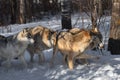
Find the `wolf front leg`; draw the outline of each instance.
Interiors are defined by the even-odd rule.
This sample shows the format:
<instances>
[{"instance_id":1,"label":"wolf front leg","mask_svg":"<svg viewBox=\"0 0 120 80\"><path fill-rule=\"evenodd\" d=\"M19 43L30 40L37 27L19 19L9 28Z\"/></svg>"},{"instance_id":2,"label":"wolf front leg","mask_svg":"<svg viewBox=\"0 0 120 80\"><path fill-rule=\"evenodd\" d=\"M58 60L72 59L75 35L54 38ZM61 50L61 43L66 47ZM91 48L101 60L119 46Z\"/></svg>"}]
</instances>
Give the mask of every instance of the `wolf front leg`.
<instances>
[{"instance_id":1,"label":"wolf front leg","mask_svg":"<svg viewBox=\"0 0 120 80\"><path fill-rule=\"evenodd\" d=\"M19 57L19 58L24 65L26 69L27 68L27 64L25 59L24 54L21 54Z\"/></svg>"},{"instance_id":2,"label":"wolf front leg","mask_svg":"<svg viewBox=\"0 0 120 80\"><path fill-rule=\"evenodd\" d=\"M69 53L68 57L67 58L69 69L71 69L72 70L74 66L73 60L73 56L72 53Z\"/></svg>"},{"instance_id":3,"label":"wolf front leg","mask_svg":"<svg viewBox=\"0 0 120 80\"><path fill-rule=\"evenodd\" d=\"M50 66L54 65L54 60L56 55L58 51L58 47L56 46L54 46L53 49L53 54L50 62Z\"/></svg>"}]
</instances>

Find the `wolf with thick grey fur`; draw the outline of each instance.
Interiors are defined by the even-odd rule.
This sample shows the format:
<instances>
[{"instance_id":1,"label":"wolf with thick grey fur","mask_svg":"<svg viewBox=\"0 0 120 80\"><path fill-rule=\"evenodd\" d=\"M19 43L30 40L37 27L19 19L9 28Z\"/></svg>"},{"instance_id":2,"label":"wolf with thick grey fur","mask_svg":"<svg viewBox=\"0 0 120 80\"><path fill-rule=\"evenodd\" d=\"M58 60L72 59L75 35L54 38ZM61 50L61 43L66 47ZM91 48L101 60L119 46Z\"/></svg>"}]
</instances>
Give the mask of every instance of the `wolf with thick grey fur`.
<instances>
[{"instance_id":1,"label":"wolf with thick grey fur","mask_svg":"<svg viewBox=\"0 0 120 80\"><path fill-rule=\"evenodd\" d=\"M24 53L29 43L30 44L34 43L34 41L31 37L31 35L27 33L26 29L24 29L18 33L17 34L6 37L1 37L0 40L0 58L3 59L1 58L5 59L5 60L7 64L6 66L9 67L11 66L11 60L17 57L18 58L21 60L25 67L27 67L27 64L24 57Z\"/></svg>"}]
</instances>

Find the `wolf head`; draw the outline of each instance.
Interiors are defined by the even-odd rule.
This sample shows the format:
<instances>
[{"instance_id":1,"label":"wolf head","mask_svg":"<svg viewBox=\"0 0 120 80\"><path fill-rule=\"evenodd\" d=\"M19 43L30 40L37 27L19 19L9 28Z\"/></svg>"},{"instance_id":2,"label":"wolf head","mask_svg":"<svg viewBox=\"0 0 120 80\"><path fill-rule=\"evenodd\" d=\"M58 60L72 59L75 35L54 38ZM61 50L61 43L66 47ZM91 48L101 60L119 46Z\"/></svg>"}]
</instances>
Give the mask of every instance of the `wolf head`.
<instances>
[{"instance_id":1,"label":"wolf head","mask_svg":"<svg viewBox=\"0 0 120 80\"><path fill-rule=\"evenodd\" d=\"M90 45L92 49L96 47L98 47L100 49L104 47L103 43L102 42L102 38L103 40L102 33L101 35L100 30L99 32L97 28L92 29L90 32L91 37L92 36L91 44Z\"/></svg>"},{"instance_id":2,"label":"wolf head","mask_svg":"<svg viewBox=\"0 0 120 80\"><path fill-rule=\"evenodd\" d=\"M32 39L30 32L29 34L26 28L24 29L20 32L17 34L17 40L21 42L28 43L26 44L30 44L34 43L33 37Z\"/></svg>"}]
</instances>

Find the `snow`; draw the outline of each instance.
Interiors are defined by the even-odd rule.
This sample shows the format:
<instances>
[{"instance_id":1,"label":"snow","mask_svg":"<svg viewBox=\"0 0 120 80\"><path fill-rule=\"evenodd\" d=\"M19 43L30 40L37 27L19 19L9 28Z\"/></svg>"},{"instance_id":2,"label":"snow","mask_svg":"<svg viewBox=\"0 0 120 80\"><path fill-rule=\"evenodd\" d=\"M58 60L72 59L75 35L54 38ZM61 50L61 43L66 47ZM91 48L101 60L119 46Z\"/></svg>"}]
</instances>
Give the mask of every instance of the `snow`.
<instances>
[{"instance_id":1,"label":"snow","mask_svg":"<svg viewBox=\"0 0 120 80\"><path fill-rule=\"evenodd\" d=\"M67 66L68 65L63 64L62 62L62 58L61 54L58 53L55 59L55 62L53 67L50 67L49 63L52 55L52 49L50 49L43 51L45 58L46 59L44 63L40 64L38 64L38 57L36 54L34 58L34 63L30 63L29 58L30 60L30 57L27 51L25 53L25 58L29 66L27 67L29 68L24 68L21 62L18 61L20 60L13 60L12 62L12 66L8 69L7 70L4 66L0 66L0 80L120 80L120 55L110 55L110 53L111 52L107 51L107 47L103 50L103 55L97 51L88 51L88 53L99 56L101 58L97 60L91 59L89 60L89 64L87 65L86 63L85 65L81 64L75 64L75 66L73 70L69 70ZM61 29L61 25L60 18L58 18L54 17L49 20L41 20L41 21L24 24L18 25L20 24L10 25L6 26L12 29L10 30L13 32L7 32L7 30L5 27L4 32L5 33L1 33L2 35L7 36L15 34L21 30L23 28L29 27L33 27L38 25L42 25L56 30L57 29ZM104 38L104 42L107 46L107 43L109 32L108 33L109 28L108 27L106 28L105 26L109 26L110 17L108 17L106 18L106 22L104 25L104 29L102 24L100 28L100 29ZM90 20L84 20L85 22L84 26L87 27L90 22ZM73 26L77 17L78 16L73 16L73 24L72 22ZM77 27L81 27L80 23L83 21L79 21L76 26ZM1 28L0 30L2 31ZM107 33L106 31L107 29Z\"/></svg>"}]
</instances>

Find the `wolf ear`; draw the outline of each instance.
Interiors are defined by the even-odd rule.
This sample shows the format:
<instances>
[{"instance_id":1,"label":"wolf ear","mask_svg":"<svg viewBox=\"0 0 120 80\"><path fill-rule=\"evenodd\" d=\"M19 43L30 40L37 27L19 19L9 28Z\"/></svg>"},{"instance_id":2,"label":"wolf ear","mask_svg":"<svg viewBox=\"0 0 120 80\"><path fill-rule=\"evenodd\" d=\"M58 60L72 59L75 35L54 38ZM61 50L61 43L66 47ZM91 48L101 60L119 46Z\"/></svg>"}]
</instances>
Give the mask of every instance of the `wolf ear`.
<instances>
[{"instance_id":1,"label":"wolf ear","mask_svg":"<svg viewBox=\"0 0 120 80\"><path fill-rule=\"evenodd\" d=\"M98 32L99 32L98 28L96 27L92 30L97 33Z\"/></svg>"},{"instance_id":2,"label":"wolf ear","mask_svg":"<svg viewBox=\"0 0 120 80\"><path fill-rule=\"evenodd\" d=\"M23 29L23 33L27 32L26 31L26 29Z\"/></svg>"}]
</instances>

